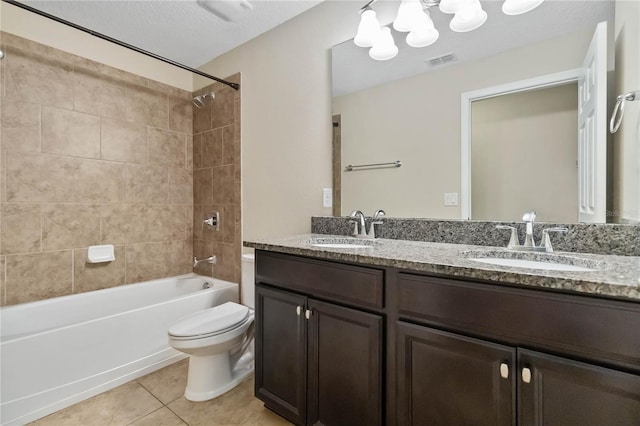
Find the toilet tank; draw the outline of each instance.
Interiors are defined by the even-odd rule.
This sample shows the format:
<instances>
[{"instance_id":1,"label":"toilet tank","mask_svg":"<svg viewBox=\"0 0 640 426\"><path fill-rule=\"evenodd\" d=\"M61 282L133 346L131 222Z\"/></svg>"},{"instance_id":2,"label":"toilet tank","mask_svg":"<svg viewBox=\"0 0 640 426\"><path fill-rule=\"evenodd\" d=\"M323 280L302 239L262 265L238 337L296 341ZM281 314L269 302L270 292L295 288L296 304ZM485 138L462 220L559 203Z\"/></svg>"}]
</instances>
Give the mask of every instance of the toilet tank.
<instances>
[{"instance_id":1,"label":"toilet tank","mask_svg":"<svg viewBox=\"0 0 640 426\"><path fill-rule=\"evenodd\" d=\"M242 255L242 266L241 289L241 303L253 309L256 307L254 301L255 299L254 291L255 279L255 268L254 270L255 256L253 253L246 253Z\"/></svg>"}]
</instances>

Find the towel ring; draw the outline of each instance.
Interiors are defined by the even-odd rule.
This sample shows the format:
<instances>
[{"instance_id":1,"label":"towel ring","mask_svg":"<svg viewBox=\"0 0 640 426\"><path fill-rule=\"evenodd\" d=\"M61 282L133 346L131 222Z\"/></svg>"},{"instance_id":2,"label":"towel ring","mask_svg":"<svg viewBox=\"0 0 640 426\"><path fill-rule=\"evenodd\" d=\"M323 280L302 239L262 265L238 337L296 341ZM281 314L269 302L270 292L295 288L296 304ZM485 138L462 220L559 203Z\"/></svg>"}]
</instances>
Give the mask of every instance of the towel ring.
<instances>
[{"instance_id":1,"label":"towel ring","mask_svg":"<svg viewBox=\"0 0 640 426\"><path fill-rule=\"evenodd\" d=\"M619 95L616 102L609 125L609 130L611 134L616 133L620 126L623 118L624 112L624 106L626 101L635 101L637 97L640 97L640 91L636 91L634 92L630 92L623 95Z\"/></svg>"}]
</instances>

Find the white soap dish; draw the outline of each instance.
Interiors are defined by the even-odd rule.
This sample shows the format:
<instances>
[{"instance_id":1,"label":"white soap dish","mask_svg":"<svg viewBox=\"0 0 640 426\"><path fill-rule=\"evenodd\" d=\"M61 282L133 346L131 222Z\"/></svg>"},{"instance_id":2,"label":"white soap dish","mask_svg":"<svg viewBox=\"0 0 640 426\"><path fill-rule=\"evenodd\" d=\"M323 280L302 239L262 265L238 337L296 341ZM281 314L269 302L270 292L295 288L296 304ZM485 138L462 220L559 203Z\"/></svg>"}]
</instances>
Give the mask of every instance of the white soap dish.
<instances>
[{"instance_id":1,"label":"white soap dish","mask_svg":"<svg viewBox=\"0 0 640 426\"><path fill-rule=\"evenodd\" d=\"M89 246L88 248L87 263L97 263L110 262L115 260L114 249L114 245L98 245L94 246Z\"/></svg>"}]
</instances>

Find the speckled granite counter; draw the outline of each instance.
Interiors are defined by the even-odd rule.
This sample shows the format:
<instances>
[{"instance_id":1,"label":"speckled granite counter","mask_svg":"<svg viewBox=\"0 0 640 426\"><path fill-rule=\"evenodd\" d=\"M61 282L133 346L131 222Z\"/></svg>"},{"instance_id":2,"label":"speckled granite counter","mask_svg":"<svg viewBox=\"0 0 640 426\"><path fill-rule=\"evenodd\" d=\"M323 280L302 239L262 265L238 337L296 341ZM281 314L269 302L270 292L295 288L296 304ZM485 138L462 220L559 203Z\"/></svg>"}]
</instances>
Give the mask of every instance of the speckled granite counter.
<instances>
[{"instance_id":1,"label":"speckled granite counter","mask_svg":"<svg viewBox=\"0 0 640 426\"><path fill-rule=\"evenodd\" d=\"M383 239L369 240L357 240L349 237L320 234L304 234L292 236L244 242L245 246L257 249L338 261L360 263L375 266L383 266L464 278L498 282L541 288L547 288L593 295L598 295L633 301L640 303L640 257L585 254L562 252L537 255L543 257L558 256L563 263L597 267L595 271L575 272L532 269L485 264L469 258L495 257L526 258L535 254L509 251L503 248L467 245ZM312 243L327 239L345 241L354 240L373 245L366 248L330 248L313 246Z\"/></svg>"}]
</instances>

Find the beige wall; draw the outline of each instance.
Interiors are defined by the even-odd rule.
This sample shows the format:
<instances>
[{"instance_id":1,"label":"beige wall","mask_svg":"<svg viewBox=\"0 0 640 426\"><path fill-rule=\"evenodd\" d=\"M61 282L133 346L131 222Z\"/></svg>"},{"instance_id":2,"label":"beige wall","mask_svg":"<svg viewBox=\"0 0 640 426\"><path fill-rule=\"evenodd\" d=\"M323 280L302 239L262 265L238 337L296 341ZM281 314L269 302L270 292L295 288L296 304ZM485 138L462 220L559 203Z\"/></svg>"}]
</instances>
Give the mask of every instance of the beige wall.
<instances>
[{"instance_id":1,"label":"beige wall","mask_svg":"<svg viewBox=\"0 0 640 426\"><path fill-rule=\"evenodd\" d=\"M460 192L460 99L463 92L475 90L579 67L591 39L593 28L568 36L513 50L477 61L458 64L334 99L332 112L342 114L342 164L363 164L400 160L404 163L401 168L342 173L343 214L357 208L368 214L379 208L385 209L390 216L409 217L460 218L460 207L444 206L444 192Z\"/></svg>"},{"instance_id":2,"label":"beige wall","mask_svg":"<svg viewBox=\"0 0 640 426\"><path fill-rule=\"evenodd\" d=\"M611 215L618 220L640 222L640 101L626 103L623 121L619 130L614 136L613 148L614 152L614 185L616 189L614 193L614 210ZM616 54L615 77L615 96L632 91L640 91L640 49L637 44L640 39L640 2L633 0L616 0L615 29L615 50Z\"/></svg>"},{"instance_id":3,"label":"beige wall","mask_svg":"<svg viewBox=\"0 0 640 426\"><path fill-rule=\"evenodd\" d=\"M576 82L566 85L499 96L472 102L472 219L480 220L520 221L524 212L535 210L539 221L562 223L577 223L578 187L577 160L578 156L578 110L578 86Z\"/></svg>"},{"instance_id":4,"label":"beige wall","mask_svg":"<svg viewBox=\"0 0 640 426\"><path fill-rule=\"evenodd\" d=\"M193 91L193 80L192 73L134 52L130 50L87 34L3 2L0 2L0 30L70 53L160 82L189 91Z\"/></svg>"},{"instance_id":5,"label":"beige wall","mask_svg":"<svg viewBox=\"0 0 640 426\"><path fill-rule=\"evenodd\" d=\"M1 88L1 142L2 179L0 229L0 304L13 304L191 272L193 201L191 151L193 127L191 93L104 65L3 32L1 38L5 58L0 62ZM117 260L107 264L88 264L86 260L87 246L113 243Z\"/></svg>"},{"instance_id":6,"label":"beige wall","mask_svg":"<svg viewBox=\"0 0 640 426\"><path fill-rule=\"evenodd\" d=\"M350 1L342 2L328 1L225 54L200 68L215 75L228 75L240 71L242 75L242 124L243 239L251 239L265 236L309 232L311 215L331 215L331 208L322 208L322 188L332 188L331 167L331 78L330 47L351 37L358 23L357 5Z\"/></svg>"},{"instance_id":7,"label":"beige wall","mask_svg":"<svg viewBox=\"0 0 640 426\"><path fill-rule=\"evenodd\" d=\"M218 262L214 265L203 263L195 267L195 272L234 282L240 283L241 253L241 217L240 110L240 92L219 83L213 83L195 94L215 92L215 99L203 108L194 108L193 126L194 222L194 254L198 259L216 255ZM219 229L215 230L202 224L208 213L215 211L219 212ZM236 74L226 79L240 84L240 75Z\"/></svg>"}]
</instances>

